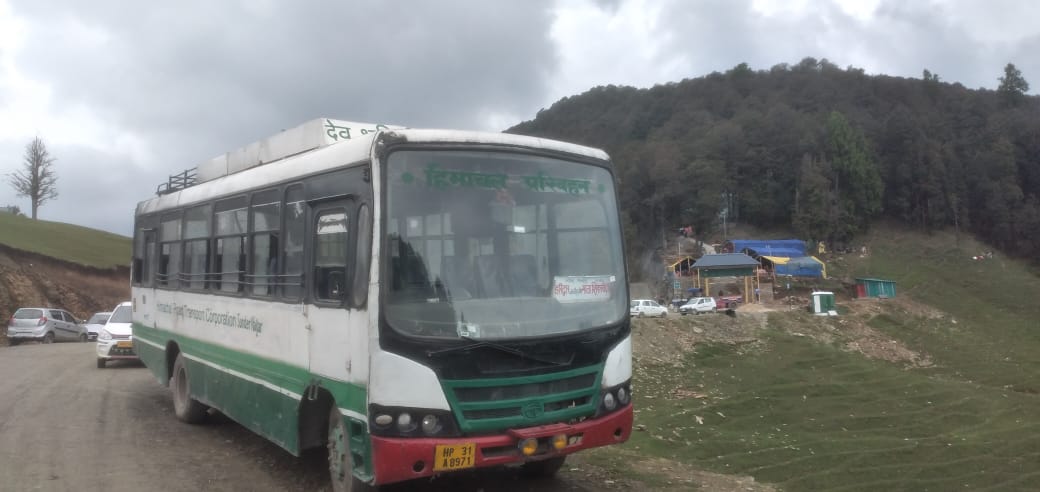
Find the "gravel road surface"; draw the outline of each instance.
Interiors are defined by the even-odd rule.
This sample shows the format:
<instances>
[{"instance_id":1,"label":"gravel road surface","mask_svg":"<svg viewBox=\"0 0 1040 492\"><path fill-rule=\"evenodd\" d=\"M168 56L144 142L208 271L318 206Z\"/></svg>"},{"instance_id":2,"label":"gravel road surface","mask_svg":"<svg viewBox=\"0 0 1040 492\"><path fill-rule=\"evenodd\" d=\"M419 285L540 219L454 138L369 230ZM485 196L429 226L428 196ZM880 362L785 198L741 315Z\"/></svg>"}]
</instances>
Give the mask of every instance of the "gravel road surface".
<instances>
[{"instance_id":1,"label":"gravel road surface","mask_svg":"<svg viewBox=\"0 0 1040 492\"><path fill-rule=\"evenodd\" d=\"M207 424L196 426L181 423L173 416L171 394L140 363L113 361L104 369L95 368L94 343L63 343L48 345L30 344L0 348L0 490L121 491L151 491L248 490L253 491L328 490L324 456L318 453L298 458L217 413ZM602 491L604 481L571 472L551 480L531 480L519 477L514 470L502 469L467 473L383 487L382 491Z\"/></svg>"}]
</instances>

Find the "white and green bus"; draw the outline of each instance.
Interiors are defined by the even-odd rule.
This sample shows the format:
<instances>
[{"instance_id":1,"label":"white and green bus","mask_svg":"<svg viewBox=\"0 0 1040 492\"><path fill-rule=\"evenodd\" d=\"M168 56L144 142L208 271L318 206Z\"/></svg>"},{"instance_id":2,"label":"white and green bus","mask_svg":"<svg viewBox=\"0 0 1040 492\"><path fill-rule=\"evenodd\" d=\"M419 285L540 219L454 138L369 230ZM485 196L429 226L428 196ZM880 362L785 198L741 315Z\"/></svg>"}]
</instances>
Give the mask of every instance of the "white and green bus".
<instances>
[{"instance_id":1,"label":"white and green bus","mask_svg":"<svg viewBox=\"0 0 1040 492\"><path fill-rule=\"evenodd\" d=\"M200 423L212 407L296 455L310 448L327 446L335 490L349 490L479 467L519 464L526 474L553 475L573 451L627 441L631 432L631 345L626 274L612 164L603 151L561 142L509 134L407 129L320 118L218 157L161 185L155 197L139 203L136 210L132 283L134 349L158 380L172 389L175 413L183 422Z\"/></svg>"}]
</instances>

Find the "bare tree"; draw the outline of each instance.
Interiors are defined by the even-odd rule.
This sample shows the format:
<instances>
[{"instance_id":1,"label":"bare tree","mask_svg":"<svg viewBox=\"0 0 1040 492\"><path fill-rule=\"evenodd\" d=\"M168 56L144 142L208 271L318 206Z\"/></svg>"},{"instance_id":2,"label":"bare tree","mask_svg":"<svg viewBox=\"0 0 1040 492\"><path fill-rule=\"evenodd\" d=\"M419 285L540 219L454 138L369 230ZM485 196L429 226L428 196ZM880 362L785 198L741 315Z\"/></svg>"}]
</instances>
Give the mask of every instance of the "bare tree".
<instances>
[{"instance_id":1,"label":"bare tree","mask_svg":"<svg viewBox=\"0 0 1040 492\"><path fill-rule=\"evenodd\" d=\"M23 169L14 173L9 173L7 177L19 196L29 197L31 201L31 219L37 219L37 210L44 203L58 196L56 185L57 177L53 169L52 164L56 159L51 156L44 143L39 137L35 137L26 147L23 159Z\"/></svg>"}]
</instances>

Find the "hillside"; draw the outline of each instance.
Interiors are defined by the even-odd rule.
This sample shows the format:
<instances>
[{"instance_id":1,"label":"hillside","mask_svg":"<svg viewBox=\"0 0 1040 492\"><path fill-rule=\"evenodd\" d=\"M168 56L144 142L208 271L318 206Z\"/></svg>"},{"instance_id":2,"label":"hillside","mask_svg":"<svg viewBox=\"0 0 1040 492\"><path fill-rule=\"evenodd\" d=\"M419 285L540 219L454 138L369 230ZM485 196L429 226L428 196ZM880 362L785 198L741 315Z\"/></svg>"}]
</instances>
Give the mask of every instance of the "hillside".
<instances>
[{"instance_id":1,"label":"hillside","mask_svg":"<svg viewBox=\"0 0 1040 492\"><path fill-rule=\"evenodd\" d=\"M929 73L922 80L867 74L856 68L841 69L824 60L806 59L795 65L782 64L757 72L742 64L726 72L641 89L614 86L598 87L560 101L507 131L570 141L607 149L616 164L632 261L663 231L691 224L699 237L717 229L723 212L729 220L767 228L790 228L806 240L825 240L834 246L855 241L875 219L884 218L923 231L957 228L975 233L989 245L1022 258L1040 258L1040 140L1034 137L1040 133L1040 98L1004 91L972 90Z\"/></svg>"},{"instance_id":2,"label":"hillside","mask_svg":"<svg viewBox=\"0 0 1040 492\"><path fill-rule=\"evenodd\" d=\"M106 269L129 266L131 253L131 238L71 224L31 219L6 213L0 213L0 245L93 268Z\"/></svg>"},{"instance_id":3,"label":"hillside","mask_svg":"<svg viewBox=\"0 0 1040 492\"><path fill-rule=\"evenodd\" d=\"M719 490L758 490L752 487L774 485L783 490L1037 490L1040 486L1040 422L1035 418L1040 392L1040 276L1021 262L996 253L992 259L973 260L985 247L973 239L944 232L925 235L900 226L880 225L864 240L869 253L828 257L835 284L863 275L897 280L898 297L886 300L852 300L839 292L839 317L817 317L785 304L741 307L735 316L671 316L665 320L636 320L633 328L635 360L633 389L637 431L626 446L590 453L588 459L623 476L634 476L656 490L714 489L698 478L701 471L726 474L737 484Z\"/></svg>"},{"instance_id":4,"label":"hillside","mask_svg":"<svg viewBox=\"0 0 1040 492\"><path fill-rule=\"evenodd\" d=\"M8 214L0 214L0 320L4 320L0 332L6 329L6 321L17 308L23 306L44 306L65 308L81 319L85 319L95 312L108 310L130 296L129 279L130 238L63 223L37 221ZM0 344L6 344L6 338L0 338Z\"/></svg>"}]
</instances>

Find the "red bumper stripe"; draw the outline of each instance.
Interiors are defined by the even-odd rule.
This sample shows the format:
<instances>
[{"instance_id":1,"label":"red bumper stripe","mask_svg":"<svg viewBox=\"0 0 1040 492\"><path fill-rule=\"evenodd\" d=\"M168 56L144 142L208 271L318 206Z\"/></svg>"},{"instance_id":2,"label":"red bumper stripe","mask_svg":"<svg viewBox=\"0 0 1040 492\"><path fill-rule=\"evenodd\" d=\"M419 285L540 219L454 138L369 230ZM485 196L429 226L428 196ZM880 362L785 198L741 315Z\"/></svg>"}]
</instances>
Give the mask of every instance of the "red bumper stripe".
<instances>
[{"instance_id":1,"label":"red bumper stripe","mask_svg":"<svg viewBox=\"0 0 1040 492\"><path fill-rule=\"evenodd\" d=\"M475 467L479 468L540 459L572 453L584 449L625 442L630 436L633 419L632 405L628 406L602 418L588 420L575 424L556 424L509 430L500 434L458 438L397 438L372 436L372 455L374 463L374 484L378 485L425 477L433 475L433 463L436 445L476 443ZM546 438L562 433L566 434L573 441L561 451L552 451L525 459L517 449L519 440L526 438Z\"/></svg>"}]
</instances>

